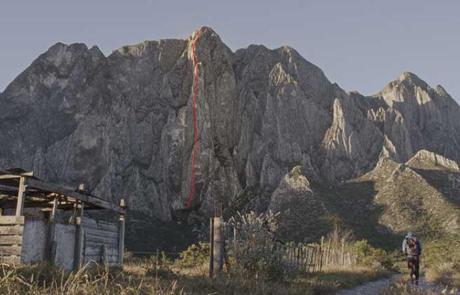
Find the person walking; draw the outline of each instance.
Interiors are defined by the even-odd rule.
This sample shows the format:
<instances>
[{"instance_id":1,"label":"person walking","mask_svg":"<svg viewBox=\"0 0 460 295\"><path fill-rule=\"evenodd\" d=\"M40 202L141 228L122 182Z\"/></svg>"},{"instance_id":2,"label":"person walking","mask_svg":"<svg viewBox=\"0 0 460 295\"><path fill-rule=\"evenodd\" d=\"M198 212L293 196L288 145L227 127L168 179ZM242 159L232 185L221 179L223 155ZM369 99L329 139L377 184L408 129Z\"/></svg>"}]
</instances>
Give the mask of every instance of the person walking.
<instances>
[{"instance_id":1,"label":"person walking","mask_svg":"<svg viewBox=\"0 0 460 295\"><path fill-rule=\"evenodd\" d=\"M420 261L420 256L422 252L421 242L417 238L414 233L408 232L404 239L402 243L402 249L403 253L407 256L407 265L410 271L411 282L418 286L419 277Z\"/></svg>"}]
</instances>

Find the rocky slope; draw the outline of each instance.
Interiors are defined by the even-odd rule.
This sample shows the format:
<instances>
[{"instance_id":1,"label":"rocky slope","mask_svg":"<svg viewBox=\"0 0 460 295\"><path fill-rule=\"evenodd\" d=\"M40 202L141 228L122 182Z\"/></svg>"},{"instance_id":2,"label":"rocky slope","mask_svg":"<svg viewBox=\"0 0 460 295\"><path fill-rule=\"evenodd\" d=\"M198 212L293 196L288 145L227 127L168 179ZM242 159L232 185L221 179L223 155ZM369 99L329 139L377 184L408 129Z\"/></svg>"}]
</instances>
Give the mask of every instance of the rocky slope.
<instances>
[{"instance_id":1,"label":"rocky slope","mask_svg":"<svg viewBox=\"0 0 460 295\"><path fill-rule=\"evenodd\" d=\"M383 206L383 214L379 217L379 222L393 232L400 232L415 231L430 234L434 232L457 233L460 229L460 201L458 197L458 180L460 172L456 163L448 159L422 149L406 163L399 164L387 158L382 158L372 172L362 178L375 180L377 193L374 200L377 205Z\"/></svg>"},{"instance_id":2,"label":"rocky slope","mask_svg":"<svg viewBox=\"0 0 460 295\"><path fill-rule=\"evenodd\" d=\"M265 208L269 208L272 192L283 190L285 176L294 166L301 165L305 179L318 183L337 183L357 177L372 170L382 154L396 162L406 162L420 150L425 149L456 161L460 161L460 108L441 86L432 88L412 73L404 73L375 96L366 97L354 92L348 93L329 81L320 69L303 58L293 48L283 47L272 50L260 45L254 45L232 52L211 28L204 28L196 45L200 68L198 106L199 146L196 165L197 196L193 207L206 215L211 212L217 198L227 207L243 189L255 186L266 199ZM19 167L32 170L40 177L74 186L83 181L95 193L112 200L125 197L131 210L165 221L175 218L178 209L182 209L190 187L190 158L193 141L193 115L191 102L193 78L190 38L186 40L172 40L148 41L116 50L108 56L104 56L97 47L89 48L82 44L67 45L59 43L40 56L0 94L0 168Z\"/></svg>"}]
</instances>

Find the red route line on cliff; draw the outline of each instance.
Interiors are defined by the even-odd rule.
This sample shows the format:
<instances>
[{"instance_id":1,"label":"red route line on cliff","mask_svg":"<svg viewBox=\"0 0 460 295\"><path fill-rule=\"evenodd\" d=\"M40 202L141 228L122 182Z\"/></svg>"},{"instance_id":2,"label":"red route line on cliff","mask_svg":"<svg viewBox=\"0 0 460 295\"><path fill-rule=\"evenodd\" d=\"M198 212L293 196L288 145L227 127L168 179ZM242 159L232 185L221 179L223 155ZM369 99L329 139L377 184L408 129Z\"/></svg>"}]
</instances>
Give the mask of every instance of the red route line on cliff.
<instances>
[{"instance_id":1,"label":"red route line on cliff","mask_svg":"<svg viewBox=\"0 0 460 295\"><path fill-rule=\"evenodd\" d=\"M199 90L199 61L196 55L196 44L199 39L201 34L202 28L200 28L195 34L192 40L191 48L192 54L192 61L194 68L193 92L192 101L193 123L194 137L191 156L191 167L190 188L187 200L186 201L185 206L188 210L190 208L194 199L196 189L195 184L195 168L196 154L199 147L198 144L198 138L197 115L197 98Z\"/></svg>"}]
</instances>

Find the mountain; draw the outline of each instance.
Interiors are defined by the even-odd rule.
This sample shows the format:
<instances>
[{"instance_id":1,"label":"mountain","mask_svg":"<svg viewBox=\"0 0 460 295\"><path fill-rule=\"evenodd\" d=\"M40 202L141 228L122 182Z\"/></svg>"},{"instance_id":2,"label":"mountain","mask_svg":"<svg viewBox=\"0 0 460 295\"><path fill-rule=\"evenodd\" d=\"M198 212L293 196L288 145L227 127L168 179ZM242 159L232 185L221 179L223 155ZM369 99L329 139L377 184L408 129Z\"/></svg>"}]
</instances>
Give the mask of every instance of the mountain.
<instances>
[{"instance_id":1,"label":"mountain","mask_svg":"<svg viewBox=\"0 0 460 295\"><path fill-rule=\"evenodd\" d=\"M212 29L204 27L185 40L171 39L145 42L123 47L106 56L96 47L89 48L83 44L57 44L41 55L0 94L0 168L20 167L33 170L39 177L76 187L83 181L92 192L113 201L123 197L127 199L132 218L132 229L142 229L133 222L138 215L164 222L180 218L191 189L192 169L195 173L196 193L193 197L192 210L184 218L204 220L213 211L216 201L222 202L224 209L235 205L241 194L252 191L260 197L257 208L263 210L275 206L272 201L289 190L291 168L300 166L304 178L313 184L312 199L328 212L327 196L321 200L322 187L333 187L376 171L383 157L397 164L409 161L401 173L391 176L395 182L406 174L409 179L423 173L409 165L420 150L427 150L456 164L460 159L460 107L441 86L432 88L413 73L404 73L374 96L364 96L355 92L347 92L328 80L323 72L289 46L272 50L260 45L254 45L232 52ZM194 137L194 118L193 89L194 82L193 47L198 61L196 111L198 137L195 164L191 168ZM310 193L303 188L292 188L299 191L299 197L307 198ZM392 215L382 215L382 222L389 224ZM400 230L405 228L391 223L391 229ZM363 199L371 205L372 199Z\"/></svg>"}]
</instances>

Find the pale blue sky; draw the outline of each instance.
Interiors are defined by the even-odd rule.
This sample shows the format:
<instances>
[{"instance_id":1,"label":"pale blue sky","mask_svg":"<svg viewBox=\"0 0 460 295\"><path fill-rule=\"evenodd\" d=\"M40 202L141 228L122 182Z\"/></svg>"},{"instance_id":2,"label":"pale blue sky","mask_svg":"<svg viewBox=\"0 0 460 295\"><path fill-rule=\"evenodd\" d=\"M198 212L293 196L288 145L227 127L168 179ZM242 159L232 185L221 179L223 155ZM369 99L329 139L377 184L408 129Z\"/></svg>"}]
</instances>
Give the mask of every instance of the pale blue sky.
<instances>
[{"instance_id":1,"label":"pale blue sky","mask_svg":"<svg viewBox=\"0 0 460 295\"><path fill-rule=\"evenodd\" d=\"M123 45L164 38L186 38L193 30L202 25L211 26L233 50L253 44L263 44L271 48L287 45L294 47L308 60L322 68L330 80L337 83L346 90L357 90L364 94L373 94L404 71L412 71L432 85L442 84L454 98L460 99L460 0L431 1L425 0L338 0L334 1L268 0L263 1L237 0L190 0L180 1L134 0L130 1L88 0L2 0L0 4L0 92L41 53L58 41L67 43L82 42L89 46L98 45L105 54Z\"/></svg>"}]
</instances>

